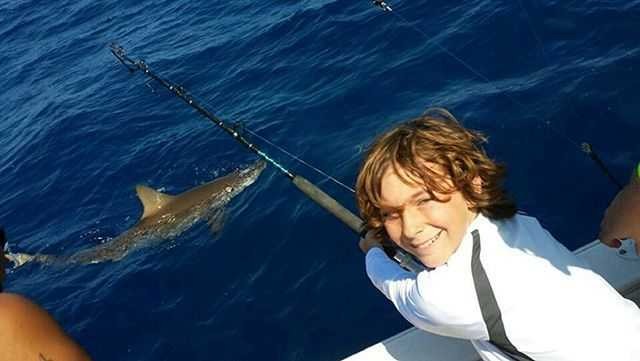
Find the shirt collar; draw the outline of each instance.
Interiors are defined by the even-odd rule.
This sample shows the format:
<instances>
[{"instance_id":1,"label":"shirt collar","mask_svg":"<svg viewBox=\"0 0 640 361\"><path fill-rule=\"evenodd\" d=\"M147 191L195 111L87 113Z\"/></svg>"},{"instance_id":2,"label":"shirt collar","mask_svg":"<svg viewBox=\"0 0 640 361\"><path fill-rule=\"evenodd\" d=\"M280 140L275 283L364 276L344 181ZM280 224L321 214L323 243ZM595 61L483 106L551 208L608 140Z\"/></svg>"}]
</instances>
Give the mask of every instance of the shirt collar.
<instances>
[{"instance_id":1,"label":"shirt collar","mask_svg":"<svg viewBox=\"0 0 640 361\"><path fill-rule=\"evenodd\" d=\"M449 266L455 266L463 261L466 265L472 250L473 237L472 236L472 231L480 228L484 224L489 221L482 213L478 213L474 220L470 224L467 229L459 246L449 258L446 263Z\"/></svg>"}]
</instances>

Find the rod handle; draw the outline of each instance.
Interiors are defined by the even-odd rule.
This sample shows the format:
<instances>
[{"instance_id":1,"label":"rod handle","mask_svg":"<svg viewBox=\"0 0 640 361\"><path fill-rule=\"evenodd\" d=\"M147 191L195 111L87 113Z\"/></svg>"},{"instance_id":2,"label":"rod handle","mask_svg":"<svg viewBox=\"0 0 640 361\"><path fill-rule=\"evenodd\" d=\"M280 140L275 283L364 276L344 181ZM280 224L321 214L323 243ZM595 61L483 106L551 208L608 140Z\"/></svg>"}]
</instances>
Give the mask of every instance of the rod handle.
<instances>
[{"instance_id":1,"label":"rod handle","mask_svg":"<svg viewBox=\"0 0 640 361\"><path fill-rule=\"evenodd\" d=\"M335 216L339 219L356 233L359 234L363 228L363 220L357 216L340 204L334 199L316 186L303 177L296 175L292 180L295 186L319 205ZM401 266L410 271L418 273L426 268L423 265L417 262L410 254L394 246L393 249L385 250L389 256L395 259Z\"/></svg>"},{"instance_id":2,"label":"rod handle","mask_svg":"<svg viewBox=\"0 0 640 361\"><path fill-rule=\"evenodd\" d=\"M362 229L363 221L357 216L340 204L333 198L303 177L296 175L292 180L293 184L306 195L333 215L339 219L356 233L359 234Z\"/></svg>"}]
</instances>

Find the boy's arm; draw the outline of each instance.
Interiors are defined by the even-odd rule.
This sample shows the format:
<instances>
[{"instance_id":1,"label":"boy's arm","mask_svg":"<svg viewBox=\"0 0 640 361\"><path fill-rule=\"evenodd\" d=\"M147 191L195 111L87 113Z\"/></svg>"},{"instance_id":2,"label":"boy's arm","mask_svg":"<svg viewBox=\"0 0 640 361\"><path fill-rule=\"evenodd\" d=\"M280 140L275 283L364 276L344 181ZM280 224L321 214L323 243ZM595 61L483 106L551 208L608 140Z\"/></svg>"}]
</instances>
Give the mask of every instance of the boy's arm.
<instances>
[{"instance_id":1,"label":"boy's arm","mask_svg":"<svg viewBox=\"0 0 640 361\"><path fill-rule=\"evenodd\" d=\"M375 286L389 299L398 307L402 305L403 302L413 290L416 286L416 275L404 270L396 263L389 259L381 248L375 247L368 251L366 255L366 267L367 275Z\"/></svg>"},{"instance_id":2,"label":"boy's arm","mask_svg":"<svg viewBox=\"0 0 640 361\"><path fill-rule=\"evenodd\" d=\"M369 231L365 237L361 239L359 245L361 249L366 255L366 270L368 276L376 288L386 296L394 305L403 317L416 326L429 322L425 317L420 305L424 304L420 298L419 286L416 274L406 271L399 265L388 257L385 253L381 245L381 239L375 235L374 231Z\"/></svg>"},{"instance_id":3,"label":"boy's arm","mask_svg":"<svg viewBox=\"0 0 640 361\"><path fill-rule=\"evenodd\" d=\"M635 170L631 180L615 197L605 212L604 218L601 223L601 228L599 238L603 243L611 247L620 247L620 240L630 238L634 240L637 254L640 255L640 162Z\"/></svg>"},{"instance_id":4,"label":"boy's arm","mask_svg":"<svg viewBox=\"0 0 640 361\"><path fill-rule=\"evenodd\" d=\"M394 298L399 293L403 293L408 292L412 283L415 283L415 275L408 272L403 269L387 257L383 250L382 243L382 239L376 231L369 230L364 237L360 239L359 244L360 248L366 256L366 268L367 274L374 285L389 299L395 304ZM409 285L403 286L403 280L411 280Z\"/></svg>"}]
</instances>

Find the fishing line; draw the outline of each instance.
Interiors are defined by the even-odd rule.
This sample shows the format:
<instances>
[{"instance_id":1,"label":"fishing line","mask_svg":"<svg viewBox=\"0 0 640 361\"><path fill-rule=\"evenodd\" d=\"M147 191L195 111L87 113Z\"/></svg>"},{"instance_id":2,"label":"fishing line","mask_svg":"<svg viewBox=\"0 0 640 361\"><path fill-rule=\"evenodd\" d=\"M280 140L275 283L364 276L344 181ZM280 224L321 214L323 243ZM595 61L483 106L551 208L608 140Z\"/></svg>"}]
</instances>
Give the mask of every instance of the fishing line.
<instances>
[{"instance_id":1,"label":"fishing line","mask_svg":"<svg viewBox=\"0 0 640 361\"><path fill-rule=\"evenodd\" d=\"M622 190L623 186L612 174L598 155L593 149L593 147L589 142L584 142L580 144L580 149L592 159L598 167L619 190ZM537 32L531 21L529 14L521 0L518 0L519 5L527 20L527 23L532 34L538 44L538 47L544 59L545 63L549 63L547 55L540 37L539 37ZM573 107L569 106L570 110L577 119L579 116L578 112Z\"/></svg>"},{"instance_id":2,"label":"fishing line","mask_svg":"<svg viewBox=\"0 0 640 361\"><path fill-rule=\"evenodd\" d=\"M526 111L527 107L507 92L507 89L503 89L463 59L451 51L436 40L430 39L428 34L418 27L410 22L396 11L395 12L387 2L379 0L372 0L373 5L381 8L383 12L392 14L421 35L426 39L428 43L433 43L442 51L460 64L466 69L477 77L496 90L502 95L518 106ZM579 143L564 133L555 128L549 120L542 122L557 135L563 138L582 152L586 153L596 164L598 167L619 190L622 189L622 185L612 174L594 150L591 144L586 142ZM532 27L531 23L529 23L535 38L539 43L540 40ZM519 7L523 8L522 2Z\"/></svg>"},{"instance_id":3,"label":"fishing line","mask_svg":"<svg viewBox=\"0 0 640 361\"><path fill-rule=\"evenodd\" d=\"M492 87L502 95L521 108L526 109L525 104L519 101L507 92L508 90L500 87L493 82L487 77L468 63L447 48L442 45L436 40L429 40L441 50L456 61L473 74ZM549 121L543 122L553 131L558 135L564 138L576 147L580 148L579 144L567 135L554 128ZM428 39L430 37L423 30L412 24L404 17L396 12L391 12L397 17L416 31Z\"/></svg>"},{"instance_id":4,"label":"fishing line","mask_svg":"<svg viewBox=\"0 0 640 361\"><path fill-rule=\"evenodd\" d=\"M355 194L355 190L329 174L307 162L301 158L291 153L285 149L272 142L256 133L248 129L245 129L247 133L248 133L256 137L269 144L283 153L287 155L293 159L308 167L318 173L324 176L328 179L332 181L336 184L342 187L348 191Z\"/></svg>"},{"instance_id":5,"label":"fishing line","mask_svg":"<svg viewBox=\"0 0 640 361\"><path fill-rule=\"evenodd\" d=\"M521 10L525 15L526 20L530 30L531 30L533 36L538 44L538 47L542 53L544 58L546 58L546 53L544 49L544 44L543 44L534 27L528 12L525 7L522 1L523 0L518 0L518 4L519 4Z\"/></svg>"}]
</instances>

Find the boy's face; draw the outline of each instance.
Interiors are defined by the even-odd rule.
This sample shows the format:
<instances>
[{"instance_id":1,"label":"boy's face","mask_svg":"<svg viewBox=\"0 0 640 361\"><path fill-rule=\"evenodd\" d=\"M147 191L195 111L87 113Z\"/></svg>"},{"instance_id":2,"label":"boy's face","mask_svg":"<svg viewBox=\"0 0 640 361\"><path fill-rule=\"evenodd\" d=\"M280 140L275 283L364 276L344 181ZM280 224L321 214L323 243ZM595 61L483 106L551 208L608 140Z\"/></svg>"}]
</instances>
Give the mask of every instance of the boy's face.
<instances>
[{"instance_id":1,"label":"boy's face","mask_svg":"<svg viewBox=\"0 0 640 361\"><path fill-rule=\"evenodd\" d=\"M458 190L450 194L434 193L439 199L434 199L422 184L406 184L390 166L381 179L381 213L384 226L391 240L399 246L414 255L424 264L429 267L434 268L444 264L459 246L468 227L475 218L477 213L469 209L469 204ZM437 167L433 164L427 163L427 167Z\"/></svg>"}]
</instances>

